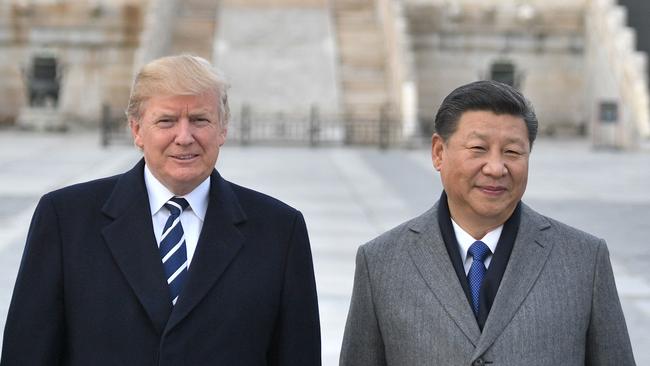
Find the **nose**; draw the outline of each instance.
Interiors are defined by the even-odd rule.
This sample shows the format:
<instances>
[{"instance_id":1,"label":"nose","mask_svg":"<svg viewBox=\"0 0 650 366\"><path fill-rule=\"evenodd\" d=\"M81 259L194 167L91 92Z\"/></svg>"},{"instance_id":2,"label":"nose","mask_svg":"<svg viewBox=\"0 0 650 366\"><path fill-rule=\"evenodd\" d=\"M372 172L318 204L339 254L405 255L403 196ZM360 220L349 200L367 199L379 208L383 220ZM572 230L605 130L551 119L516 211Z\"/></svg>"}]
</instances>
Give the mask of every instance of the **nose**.
<instances>
[{"instance_id":1,"label":"nose","mask_svg":"<svg viewBox=\"0 0 650 366\"><path fill-rule=\"evenodd\" d=\"M508 170L503 158L497 153L494 153L489 155L487 159L482 168L482 171L485 175L496 178L500 178L508 174Z\"/></svg>"},{"instance_id":2,"label":"nose","mask_svg":"<svg viewBox=\"0 0 650 366\"><path fill-rule=\"evenodd\" d=\"M190 121L186 118L182 118L177 125L177 131L175 139L175 143L181 145L188 145L194 142L193 130Z\"/></svg>"}]
</instances>

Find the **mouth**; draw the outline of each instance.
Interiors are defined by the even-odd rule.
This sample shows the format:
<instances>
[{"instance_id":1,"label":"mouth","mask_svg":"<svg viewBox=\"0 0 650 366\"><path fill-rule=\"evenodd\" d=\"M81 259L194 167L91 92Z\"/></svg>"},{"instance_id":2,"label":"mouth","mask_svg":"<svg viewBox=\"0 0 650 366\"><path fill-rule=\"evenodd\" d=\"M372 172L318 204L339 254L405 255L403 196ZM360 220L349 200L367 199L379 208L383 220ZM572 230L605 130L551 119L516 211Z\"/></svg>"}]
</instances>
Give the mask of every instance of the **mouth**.
<instances>
[{"instance_id":1,"label":"mouth","mask_svg":"<svg viewBox=\"0 0 650 366\"><path fill-rule=\"evenodd\" d=\"M493 186L487 185L485 186L478 186L479 189L485 194L492 196L496 196L506 192L507 191L506 187L502 186Z\"/></svg>"},{"instance_id":2,"label":"mouth","mask_svg":"<svg viewBox=\"0 0 650 366\"><path fill-rule=\"evenodd\" d=\"M200 155L196 154L178 154L176 155L171 155L171 159L172 158L179 161L190 161L198 157Z\"/></svg>"}]
</instances>

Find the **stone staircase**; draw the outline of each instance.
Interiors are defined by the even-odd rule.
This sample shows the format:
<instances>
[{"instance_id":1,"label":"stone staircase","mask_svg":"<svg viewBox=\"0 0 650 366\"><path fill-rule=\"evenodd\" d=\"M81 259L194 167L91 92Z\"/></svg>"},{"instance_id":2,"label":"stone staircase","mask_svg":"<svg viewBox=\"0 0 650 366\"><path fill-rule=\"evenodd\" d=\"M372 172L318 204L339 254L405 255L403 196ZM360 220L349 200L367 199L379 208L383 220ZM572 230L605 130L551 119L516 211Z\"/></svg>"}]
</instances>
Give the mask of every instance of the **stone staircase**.
<instances>
[{"instance_id":1,"label":"stone staircase","mask_svg":"<svg viewBox=\"0 0 650 366\"><path fill-rule=\"evenodd\" d=\"M646 0L618 0L619 4L627 8L627 24L636 31L636 41L637 49L646 53L646 54L650 54L650 24L648 21L648 15L650 15L650 3Z\"/></svg>"},{"instance_id":2,"label":"stone staircase","mask_svg":"<svg viewBox=\"0 0 650 366\"><path fill-rule=\"evenodd\" d=\"M211 0L149 0L146 11L145 26L140 38L140 46L136 54L134 69L138 70L140 66L151 60L165 55L181 53L191 53L211 60L213 53L214 34L216 28L217 10L219 2Z\"/></svg>"},{"instance_id":3,"label":"stone staircase","mask_svg":"<svg viewBox=\"0 0 650 366\"><path fill-rule=\"evenodd\" d=\"M171 44L170 48L172 54L185 53L190 53L211 60L213 55L213 48L218 6L219 2L212 0L183 0L178 3L173 32L171 38Z\"/></svg>"},{"instance_id":4,"label":"stone staircase","mask_svg":"<svg viewBox=\"0 0 650 366\"><path fill-rule=\"evenodd\" d=\"M386 64L386 53L380 21L377 14L375 0L333 0L331 3L336 32L339 56L339 75L343 109L349 122L354 123L361 123L369 120L375 122L379 119L381 108L389 100Z\"/></svg>"}]
</instances>

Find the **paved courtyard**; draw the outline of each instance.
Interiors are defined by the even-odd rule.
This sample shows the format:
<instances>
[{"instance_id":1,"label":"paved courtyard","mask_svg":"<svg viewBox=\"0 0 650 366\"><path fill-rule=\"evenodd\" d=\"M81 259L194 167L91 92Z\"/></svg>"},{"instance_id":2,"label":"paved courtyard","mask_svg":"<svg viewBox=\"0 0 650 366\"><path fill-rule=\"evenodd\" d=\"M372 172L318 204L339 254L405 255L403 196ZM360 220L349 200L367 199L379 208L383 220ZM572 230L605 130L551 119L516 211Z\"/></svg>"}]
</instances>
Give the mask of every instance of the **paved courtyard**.
<instances>
[{"instance_id":1,"label":"paved courtyard","mask_svg":"<svg viewBox=\"0 0 650 366\"><path fill-rule=\"evenodd\" d=\"M428 148L381 151L371 148L327 148L243 147L227 144L220 155L218 168L225 178L272 195L300 209L304 214L311 237L320 302L324 366L336 366L352 285L355 252L358 246L391 227L428 209L440 194L441 184L431 165ZM524 200L539 211L604 238L608 243L638 365L650 365L650 272L646 271L650 254L650 152L620 152L591 149L587 141L541 139L534 147L528 188ZM113 146L101 149L98 135L89 133L43 134L0 130L0 225L3 229L0 233L0 329L3 328L31 214L38 199L45 192L69 184L125 171L139 159L140 153L132 146Z\"/></svg>"}]
</instances>

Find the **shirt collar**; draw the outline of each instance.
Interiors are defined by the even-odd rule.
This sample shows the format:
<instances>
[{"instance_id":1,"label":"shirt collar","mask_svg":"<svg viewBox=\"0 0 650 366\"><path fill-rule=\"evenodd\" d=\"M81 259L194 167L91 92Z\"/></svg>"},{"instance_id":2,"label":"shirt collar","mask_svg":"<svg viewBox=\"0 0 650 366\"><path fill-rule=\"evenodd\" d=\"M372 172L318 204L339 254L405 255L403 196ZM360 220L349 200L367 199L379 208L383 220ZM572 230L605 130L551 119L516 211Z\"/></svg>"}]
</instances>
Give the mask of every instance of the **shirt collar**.
<instances>
[{"instance_id":1,"label":"shirt collar","mask_svg":"<svg viewBox=\"0 0 650 366\"><path fill-rule=\"evenodd\" d=\"M146 164L145 163L144 172L144 177L149 199L151 214L153 215L157 213L169 199L176 196L171 192L155 177ZM210 177L208 177L192 191L186 195L180 196L187 200L193 212L203 221L204 221L207 210L208 201L210 186Z\"/></svg>"},{"instance_id":2,"label":"shirt collar","mask_svg":"<svg viewBox=\"0 0 650 366\"><path fill-rule=\"evenodd\" d=\"M477 240L459 226L452 218L451 220L456 238L459 245L459 249L461 257L463 263L467 260L468 251L471 245ZM501 225L486 234L483 238L478 239L487 245L491 251L492 254L494 254L498 242L503 229L503 225Z\"/></svg>"}]
</instances>

